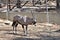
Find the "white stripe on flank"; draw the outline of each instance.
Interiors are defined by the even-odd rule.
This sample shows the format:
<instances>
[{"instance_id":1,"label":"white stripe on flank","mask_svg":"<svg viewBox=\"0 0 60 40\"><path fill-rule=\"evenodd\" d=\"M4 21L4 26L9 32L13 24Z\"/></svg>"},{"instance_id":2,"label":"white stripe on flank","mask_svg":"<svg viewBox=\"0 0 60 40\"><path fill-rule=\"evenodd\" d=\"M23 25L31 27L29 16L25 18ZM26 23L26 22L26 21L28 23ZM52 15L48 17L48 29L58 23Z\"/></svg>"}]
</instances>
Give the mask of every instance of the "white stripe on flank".
<instances>
[{"instance_id":1,"label":"white stripe on flank","mask_svg":"<svg viewBox=\"0 0 60 40\"><path fill-rule=\"evenodd\" d=\"M26 21L26 17L28 16L24 16L23 18L25 23Z\"/></svg>"}]
</instances>

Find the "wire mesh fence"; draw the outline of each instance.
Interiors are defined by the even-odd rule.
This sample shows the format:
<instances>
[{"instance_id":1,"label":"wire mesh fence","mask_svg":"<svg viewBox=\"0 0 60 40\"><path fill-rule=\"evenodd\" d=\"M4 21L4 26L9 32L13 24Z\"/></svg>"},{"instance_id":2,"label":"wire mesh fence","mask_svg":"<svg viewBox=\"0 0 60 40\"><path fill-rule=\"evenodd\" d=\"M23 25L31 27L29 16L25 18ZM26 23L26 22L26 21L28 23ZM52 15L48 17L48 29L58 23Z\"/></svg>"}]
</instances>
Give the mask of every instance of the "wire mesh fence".
<instances>
[{"instance_id":1,"label":"wire mesh fence","mask_svg":"<svg viewBox=\"0 0 60 40\"><path fill-rule=\"evenodd\" d=\"M32 16L31 11L30 9L34 9L34 11L32 10L33 15L36 17L37 20L37 23L46 23L47 22L47 16L49 16L49 23L55 24L56 23L56 24L60 24L60 12L56 10L56 1L53 1L53 5L51 5L49 4L50 3L52 4L52 2L49 1L47 2L49 4L49 7L48 7L48 13L49 15L47 15L47 12L46 9L47 7L46 7L46 1L41 0L42 1L41 4L39 4L40 2L38 3L38 1L36 0L37 2L36 3L35 2L32 4L32 1L31 0L29 0L30 2L26 2L27 0L24 1L24 0L21 0L21 2L22 4L20 6L22 6L23 5L23 7L22 8L18 8L16 7L17 6L16 3L17 3L17 0L13 0L12 1L10 0L10 3L8 3L8 9L10 4L10 7L12 8L13 6L16 6L11 11L10 10L8 10L8 14L6 14L7 13L7 5L6 4L7 4L7 1L6 0L1 0L3 4L4 3L6 6L4 6L4 7L0 8L1 10L0 10L0 18L6 19L7 17L6 15L8 15L8 20L11 20L12 22L13 18L15 15L22 15L22 16L25 16L25 15L29 17L34 17ZM44 25L44 31L45 29L51 31L52 30L50 26L49 27L46 27L46 25ZM25 6L28 5L29 3L31 3L30 6ZM51 34L53 35L51 32L49 32L49 36ZM34 9L34 7L38 7L37 9ZM33 6L34 3L36 4L35 6ZM39 6L36 6L38 4ZM53 6L53 8L50 7ZM28 3L26 4L26 3ZM19 4L18 5L19 6ZM41 27L39 26L39 27ZM6 1L6 2L5 1ZM5 8L4 8L5 7ZM46 16L47 15L47 16ZM45 27L46 27L46 28Z\"/></svg>"},{"instance_id":2,"label":"wire mesh fence","mask_svg":"<svg viewBox=\"0 0 60 40\"><path fill-rule=\"evenodd\" d=\"M28 6L26 6L28 3L26 4L25 2L27 1L29 1L29 2L34 2L31 0L30 1L28 0L23 1L23 0L20 0L21 1L21 5L20 6L23 5L23 7L22 8L18 8L16 7L17 6L16 4L18 1L17 0L13 0L11 1L11 0L9 0L9 3L7 4L8 1L7 0L0 0L3 3L5 2L6 4L5 4L6 6L2 7L1 9L0 12L1 12L0 15L1 18L5 18L6 19L6 18L10 20L13 20L13 18L15 15L22 15L23 17L25 15L29 16L29 17L32 17L31 10L30 9L34 9L34 10L32 10L33 11L33 13L36 17L37 18L37 22L47 22L47 16L49 16L49 23L57 23L57 24L60 24L59 20L60 20L59 17L60 14L59 14L60 12L56 10L56 0L53 1L50 1L51 0L47 1L48 4L47 5L49 4L49 6L48 6L48 13L49 15L47 15L47 11L46 11L47 9L46 9L46 4L44 4L44 0L40 0L41 2L43 2L42 5L40 4L40 6L39 7L37 7L37 9L34 9L34 7L36 7L36 6L33 6L33 7L31 6L28 7ZM12 9L12 11L9 10L9 5L10 5L10 7L12 8L13 6L16 5L15 8ZM8 14L7 14L7 5L8 5ZM49 3L54 4L50 6L50 4ZM38 2L38 0L36 0L37 1L36 3L39 4L37 3ZM25 3L24 6L23 3ZM7 18L7 15L8 15L8 18ZM10 4L12 4L11 6ZM46 0L45 0L46 1ZM31 4L32 4L32 3ZM7 4L7 5L6 4ZM53 6L54 5L54 6ZM51 6L52 6L52 7ZM5 8L4 8L5 7ZM57 12L58 12L58 13ZM29 16L30 15L30 16Z\"/></svg>"}]
</instances>

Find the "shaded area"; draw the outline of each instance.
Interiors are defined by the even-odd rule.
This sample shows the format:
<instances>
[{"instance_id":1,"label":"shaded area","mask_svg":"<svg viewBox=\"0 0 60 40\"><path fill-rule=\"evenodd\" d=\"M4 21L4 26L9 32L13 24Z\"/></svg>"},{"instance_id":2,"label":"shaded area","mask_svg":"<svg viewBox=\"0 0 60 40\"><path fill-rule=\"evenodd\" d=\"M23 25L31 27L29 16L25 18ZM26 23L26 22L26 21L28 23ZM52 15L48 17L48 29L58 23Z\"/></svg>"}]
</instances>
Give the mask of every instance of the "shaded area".
<instances>
[{"instance_id":1,"label":"shaded area","mask_svg":"<svg viewBox=\"0 0 60 40\"><path fill-rule=\"evenodd\" d=\"M23 37L25 38L19 37L17 37L12 40L60 40L60 37L55 36L57 37L53 36L41 35L40 38L29 38Z\"/></svg>"},{"instance_id":2,"label":"shaded area","mask_svg":"<svg viewBox=\"0 0 60 40\"><path fill-rule=\"evenodd\" d=\"M40 40L40 38L22 38L16 37L18 38L12 39L15 40Z\"/></svg>"},{"instance_id":3,"label":"shaded area","mask_svg":"<svg viewBox=\"0 0 60 40\"><path fill-rule=\"evenodd\" d=\"M59 30L53 31L56 32L60 32L60 28Z\"/></svg>"},{"instance_id":4,"label":"shaded area","mask_svg":"<svg viewBox=\"0 0 60 40\"><path fill-rule=\"evenodd\" d=\"M17 34L13 34L13 31L11 25L6 25L4 24L2 25L2 22L1 25L0 25L1 27L0 27L0 38L1 38L1 40L5 39L4 40L6 39L6 40L60 40L60 33L59 32L54 32L54 31L59 31L59 29L60 27L58 27L58 25L55 25L55 24L53 26L50 25L50 26L49 25L46 25L46 23L38 23L38 24L36 24L37 26L35 27L35 26L31 26L30 24L29 29L28 29L28 33L27 36L24 36L24 33L21 27L20 27L21 25L18 25L18 27L17 27ZM50 30L47 30L46 28L50 29ZM49 26L49 28L45 26ZM50 30L54 30L54 31L50 31ZM55 28L55 27L58 27L58 28ZM51 29L50 28L51 28Z\"/></svg>"}]
</instances>

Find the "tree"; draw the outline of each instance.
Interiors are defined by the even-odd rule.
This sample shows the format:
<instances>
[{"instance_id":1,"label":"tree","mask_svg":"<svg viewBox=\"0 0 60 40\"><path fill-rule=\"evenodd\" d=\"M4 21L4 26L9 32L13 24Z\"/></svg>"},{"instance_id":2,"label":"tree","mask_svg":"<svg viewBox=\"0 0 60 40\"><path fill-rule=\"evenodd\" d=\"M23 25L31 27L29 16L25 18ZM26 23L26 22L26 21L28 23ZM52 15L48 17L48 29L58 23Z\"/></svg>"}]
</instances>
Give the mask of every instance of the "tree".
<instances>
[{"instance_id":1,"label":"tree","mask_svg":"<svg viewBox=\"0 0 60 40\"><path fill-rule=\"evenodd\" d=\"M8 7L10 11L11 9L10 0L8 0Z\"/></svg>"},{"instance_id":2,"label":"tree","mask_svg":"<svg viewBox=\"0 0 60 40\"><path fill-rule=\"evenodd\" d=\"M0 8L2 8L1 4L0 3Z\"/></svg>"},{"instance_id":3,"label":"tree","mask_svg":"<svg viewBox=\"0 0 60 40\"><path fill-rule=\"evenodd\" d=\"M17 0L16 6L18 7L16 8L21 8L21 1L19 0Z\"/></svg>"},{"instance_id":4,"label":"tree","mask_svg":"<svg viewBox=\"0 0 60 40\"><path fill-rule=\"evenodd\" d=\"M59 0L56 0L56 8L59 8Z\"/></svg>"},{"instance_id":5,"label":"tree","mask_svg":"<svg viewBox=\"0 0 60 40\"><path fill-rule=\"evenodd\" d=\"M33 6L35 6L35 3L34 2L36 1L32 0Z\"/></svg>"},{"instance_id":6,"label":"tree","mask_svg":"<svg viewBox=\"0 0 60 40\"><path fill-rule=\"evenodd\" d=\"M1 1L3 0L0 0L0 8L2 8Z\"/></svg>"}]
</instances>

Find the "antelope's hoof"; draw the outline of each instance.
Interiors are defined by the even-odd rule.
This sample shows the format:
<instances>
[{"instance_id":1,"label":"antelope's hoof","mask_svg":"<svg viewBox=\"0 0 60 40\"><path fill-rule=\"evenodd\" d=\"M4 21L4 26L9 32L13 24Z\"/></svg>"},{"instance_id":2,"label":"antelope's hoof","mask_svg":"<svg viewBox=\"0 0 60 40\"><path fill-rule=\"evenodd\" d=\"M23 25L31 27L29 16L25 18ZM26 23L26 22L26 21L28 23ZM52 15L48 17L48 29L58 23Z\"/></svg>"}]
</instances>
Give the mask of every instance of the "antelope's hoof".
<instances>
[{"instance_id":1,"label":"antelope's hoof","mask_svg":"<svg viewBox=\"0 0 60 40\"><path fill-rule=\"evenodd\" d=\"M15 35L17 35L17 33L12 33Z\"/></svg>"},{"instance_id":2,"label":"antelope's hoof","mask_svg":"<svg viewBox=\"0 0 60 40\"><path fill-rule=\"evenodd\" d=\"M24 33L23 35L26 36L28 35Z\"/></svg>"}]
</instances>

